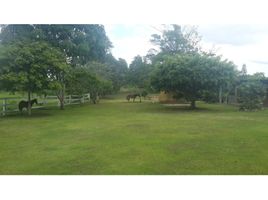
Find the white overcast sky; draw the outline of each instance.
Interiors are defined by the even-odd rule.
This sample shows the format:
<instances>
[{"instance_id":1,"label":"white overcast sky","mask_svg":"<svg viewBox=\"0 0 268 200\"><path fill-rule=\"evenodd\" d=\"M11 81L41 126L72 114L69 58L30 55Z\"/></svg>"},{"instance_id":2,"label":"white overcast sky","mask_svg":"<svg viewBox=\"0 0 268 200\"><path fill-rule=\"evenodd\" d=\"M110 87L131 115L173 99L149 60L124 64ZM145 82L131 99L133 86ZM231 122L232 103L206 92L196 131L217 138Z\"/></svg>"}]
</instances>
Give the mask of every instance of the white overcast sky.
<instances>
[{"instance_id":1,"label":"white overcast sky","mask_svg":"<svg viewBox=\"0 0 268 200\"><path fill-rule=\"evenodd\" d=\"M247 64L248 73L263 72L268 76L268 25L233 24L219 25L215 24L205 25L196 25L194 26L198 26L198 31L202 37L202 46L206 49L215 48L218 54L223 55L223 58L226 58L234 62L238 67L239 70L243 64ZM118 58L120 57L126 59L130 64L134 56L138 55L144 56L151 47L153 47L149 41L152 34L157 33L161 33L156 29L161 29L162 25L117 24L112 25L104 24L107 34L114 46L112 50L113 55Z\"/></svg>"}]
</instances>

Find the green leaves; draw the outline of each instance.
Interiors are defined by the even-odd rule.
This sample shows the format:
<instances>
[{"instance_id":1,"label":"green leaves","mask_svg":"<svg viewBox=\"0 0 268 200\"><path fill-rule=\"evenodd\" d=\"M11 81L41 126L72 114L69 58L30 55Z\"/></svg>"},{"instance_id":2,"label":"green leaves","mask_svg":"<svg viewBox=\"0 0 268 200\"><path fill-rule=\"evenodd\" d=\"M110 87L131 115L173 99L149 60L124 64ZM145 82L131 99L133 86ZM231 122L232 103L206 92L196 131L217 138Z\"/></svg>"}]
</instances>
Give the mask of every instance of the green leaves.
<instances>
[{"instance_id":1,"label":"green leaves","mask_svg":"<svg viewBox=\"0 0 268 200\"><path fill-rule=\"evenodd\" d=\"M152 36L151 42L160 48L162 53L167 54L190 53L195 53L200 51L200 48L199 43L201 39L195 27L185 27L184 30L181 26L177 25L172 25L172 29L163 30L162 35L154 34Z\"/></svg>"},{"instance_id":2,"label":"green leaves","mask_svg":"<svg viewBox=\"0 0 268 200\"><path fill-rule=\"evenodd\" d=\"M223 62L217 58L205 55L195 54L177 54L170 56L166 56L165 59L157 64L157 69L154 74L152 78L152 86L159 91L165 91L174 93L178 97L183 97L187 100L192 102L200 98L201 98L203 92L213 91L214 86L217 82L225 80L224 78L229 78L229 75L225 76L217 76L221 70L225 71L228 70L222 67ZM227 66L231 69L234 71L234 69L232 66Z\"/></svg>"},{"instance_id":3,"label":"green leaves","mask_svg":"<svg viewBox=\"0 0 268 200\"><path fill-rule=\"evenodd\" d=\"M142 88L146 89L150 87L150 75L152 71L152 65L148 64L146 60L147 59L145 59L138 55L139 56L136 56L132 62L129 67L128 78L128 83L133 86L137 86L138 88Z\"/></svg>"},{"instance_id":4,"label":"green leaves","mask_svg":"<svg viewBox=\"0 0 268 200\"><path fill-rule=\"evenodd\" d=\"M238 97L239 95L238 101L240 104L240 110L252 110L261 109L263 105L262 104L266 94L265 88L263 82L262 84L262 80L265 78L260 74L256 74L251 76L249 75L247 75L247 79L243 79L242 83L239 85L238 90Z\"/></svg>"},{"instance_id":5,"label":"green leaves","mask_svg":"<svg viewBox=\"0 0 268 200\"><path fill-rule=\"evenodd\" d=\"M86 93L97 94L101 94L103 95L108 93L112 91L112 86L111 82L97 78L97 76L93 75L91 71L88 68L84 67L78 67L70 70L67 77L66 78L66 88L68 93L71 94L75 94L80 95Z\"/></svg>"},{"instance_id":6,"label":"green leaves","mask_svg":"<svg viewBox=\"0 0 268 200\"><path fill-rule=\"evenodd\" d=\"M106 55L109 50L112 46L106 34L103 26L98 24L90 25L40 25L3 25L1 30L0 39L3 44L10 44L20 42L24 42L29 43L35 41L41 41L45 42L49 44L55 48L59 48L61 52L65 54L70 60L71 64L75 65L78 64L84 64L90 61L95 60L104 61Z\"/></svg>"},{"instance_id":7,"label":"green leaves","mask_svg":"<svg viewBox=\"0 0 268 200\"><path fill-rule=\"evenodd\" d=\"M8 44L2 47L0 59L1 67L0 79L2 87L7 90L14 91L18 90L23 91L39 92L43 90L48 89L53 81L59 81L55 77L60 73L64 71L68 66L66 62L65 57L60 51L52 47L48 44L44 42L15 42L17 43Z\"/></svg>"}]
</instances>

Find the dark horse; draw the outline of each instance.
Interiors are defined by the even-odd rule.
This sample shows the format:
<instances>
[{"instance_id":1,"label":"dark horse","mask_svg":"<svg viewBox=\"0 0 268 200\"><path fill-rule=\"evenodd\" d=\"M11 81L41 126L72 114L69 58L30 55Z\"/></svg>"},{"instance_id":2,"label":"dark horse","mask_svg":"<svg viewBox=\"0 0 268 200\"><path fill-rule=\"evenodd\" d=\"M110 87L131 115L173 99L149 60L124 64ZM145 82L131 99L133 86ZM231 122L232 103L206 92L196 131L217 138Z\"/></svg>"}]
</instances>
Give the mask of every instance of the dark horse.
<instances>
[{"instance_id":1,"label":"dark horse","mask_svg":"<svg viewBox=\"0 0 268 200\"><path fill-rule=\"evenodd\" d=\"M140 98L140 103L141 101L141 95L137 93L135 94L130 94L126 96L126 99L129 101L132 97L134 103L135 100L137 96L138 97Z\"/></svg>"},{"instance_id":2,"label":"dark horse","mask_svg":"<svg viewBox=\"0 0 268 200\"><path fill-rule=\"evenodd\" d=\"M28 101L26 101L22 100L21 102L20 100L18 107L19 107L19 111L22 112L23 108L26 108L27 110L28 106ZM34 103L38 104L37 99L34 99L30 101L31 106L31 108Z\"/></svg>"}]
</instances>

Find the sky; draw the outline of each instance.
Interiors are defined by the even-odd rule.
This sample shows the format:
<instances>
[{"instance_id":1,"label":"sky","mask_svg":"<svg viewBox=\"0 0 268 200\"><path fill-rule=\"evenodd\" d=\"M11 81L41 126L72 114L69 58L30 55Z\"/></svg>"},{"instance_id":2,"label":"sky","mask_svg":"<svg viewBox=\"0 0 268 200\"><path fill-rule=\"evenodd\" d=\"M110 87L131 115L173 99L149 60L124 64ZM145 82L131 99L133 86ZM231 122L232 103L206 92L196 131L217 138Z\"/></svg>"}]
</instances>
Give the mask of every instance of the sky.
<instances>
[{"instance_id":1,"label":"sky","mask_svg":"<svg viewBox=\"0 0 268 200\"><path fill-rule=\"evenodd\" d=\"M202 39L201 45L205 49L212 49L216 50L216 53L233 62L241 69L242 65L246 64L248 73L252 74L256 72L264 72L267 77L268 75L268 25L252 24L225 24L221 25L217 24L205 24L203 25L195 25ZM156 25L132 24L128 25L124 24L105 24L105 29L107 34L114 46L112 50L113 55L117 58L123 58L130 64L133 59L136 55L144 56L153 45L150 42L151 35L155 33L160 34L159 30L163 30L163 25Z\"/></svg>"}]
</instances>

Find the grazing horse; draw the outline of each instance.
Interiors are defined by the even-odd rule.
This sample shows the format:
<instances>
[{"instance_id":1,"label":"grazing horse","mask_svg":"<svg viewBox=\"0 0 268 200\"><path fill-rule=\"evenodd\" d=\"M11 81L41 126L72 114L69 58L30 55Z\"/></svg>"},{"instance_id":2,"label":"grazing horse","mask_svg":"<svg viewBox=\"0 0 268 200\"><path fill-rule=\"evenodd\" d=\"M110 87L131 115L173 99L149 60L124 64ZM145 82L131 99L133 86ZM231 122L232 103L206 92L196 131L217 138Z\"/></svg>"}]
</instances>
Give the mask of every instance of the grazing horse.
<instances>
[{"instance_id":1,"label":"grazing horse","mask_svg":"<svg viewBox=\"0 0 268 200\"><path fill-rule=\"evenodd\" d=\"M18 107L19 107L19 111L22 112L23 108L26 108L27 110L28 106L28 101L26 101L22 100L21 102L20 100ZM34 103L38 104L37 99L34 99L30 101L31 106L31 108Z\"/></svg>"},{"instance_id":2,"label":"grazing horse","mask_svg":"<svg viewBox=\"0 0 268 200\"><path fill-rule=\"evenodd\" d=\"M126 98L128 101L128 103L131 98L133 99L133 103L138 95L139 99L140 97L140 103L141 101L141 95L137 93L135 94L130 94L126 96Z\"/></svg>"}]
</instances>

